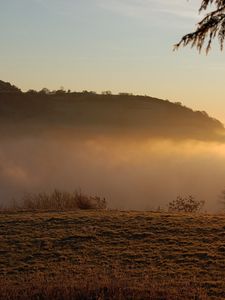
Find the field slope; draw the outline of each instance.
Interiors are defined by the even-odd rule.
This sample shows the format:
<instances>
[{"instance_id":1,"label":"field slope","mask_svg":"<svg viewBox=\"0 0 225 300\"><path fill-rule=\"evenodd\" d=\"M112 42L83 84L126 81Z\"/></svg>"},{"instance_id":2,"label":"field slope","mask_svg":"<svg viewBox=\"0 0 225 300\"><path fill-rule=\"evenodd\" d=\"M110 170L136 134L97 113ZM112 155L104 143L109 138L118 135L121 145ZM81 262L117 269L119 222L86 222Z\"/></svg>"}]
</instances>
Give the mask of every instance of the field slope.
<instances>
[{"instance_id":1,"label":"field slope","mask_svg":"<svg viewBox=\"0 0 225 300\"><path fill-rule=\"evenodd\" d=\"M225 299L225 244L224 240L225 234L225 216L213 215L174 215L165 213L143 212L95 211L77 211L75 212L31 212L1 213L0 218L0 271L3 277L18 282L25 277L36 273L49 276L55 273L65 271L81 278L87 277L87 269L92 274L98 274L102 272L111 273L116 270L130 275L140 281L145 277L150 277L157 281L175 280L179 279L183 282L194 282L203 288L211 299Z\"/></svg>"}]
</instances>

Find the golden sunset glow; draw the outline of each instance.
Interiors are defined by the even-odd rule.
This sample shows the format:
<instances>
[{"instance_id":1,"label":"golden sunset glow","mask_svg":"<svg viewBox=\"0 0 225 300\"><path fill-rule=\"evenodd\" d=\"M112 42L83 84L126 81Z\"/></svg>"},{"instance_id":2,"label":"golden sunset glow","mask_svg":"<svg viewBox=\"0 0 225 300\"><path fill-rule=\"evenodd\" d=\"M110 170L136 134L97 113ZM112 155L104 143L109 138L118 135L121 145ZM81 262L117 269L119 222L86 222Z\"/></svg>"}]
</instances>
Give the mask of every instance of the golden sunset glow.
<instances>
[{"instance_id":1,"label":"golden sunset glow","mask_svg":"<svg viewBox=\"0 0 225 300\"><path fill-rule=\"evenodd\" d=\"M225 0L5 0L0 5L0 238L0 300L161 300L225 300L225 83Z\"/></svg>"}]
</instances>

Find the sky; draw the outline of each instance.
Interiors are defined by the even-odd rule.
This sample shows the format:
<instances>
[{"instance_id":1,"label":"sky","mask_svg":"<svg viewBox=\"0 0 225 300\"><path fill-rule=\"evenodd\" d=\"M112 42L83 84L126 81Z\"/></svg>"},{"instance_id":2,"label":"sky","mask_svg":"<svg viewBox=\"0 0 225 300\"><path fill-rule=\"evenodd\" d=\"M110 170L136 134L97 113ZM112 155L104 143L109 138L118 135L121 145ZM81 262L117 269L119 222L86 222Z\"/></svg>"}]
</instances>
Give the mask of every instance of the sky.
<instances>
[{"instance_id":1,"label":"sky","mask_svg":"<svg viewBox=\"0 0 225 300\"><path fill-rule=\"evenodd\" d=\"M225 123L225 52L221 52L217 43L213 44L213 49L206 57L205 53L200 54L194 49L185 48L174 52L173 45L186 33L192 31L200 18L198 10L201 1L189 0L87 0L1 0L0 19L0 80L9 81L24 90L33 89L39 90L45 87L55 90L62 87L76 91L88 90L98 92L110 90L114 93L125 92L151 96L176 102L181 102L185 105L194 109L207 111L211 115Z\"/></svg>"}]
</instances>

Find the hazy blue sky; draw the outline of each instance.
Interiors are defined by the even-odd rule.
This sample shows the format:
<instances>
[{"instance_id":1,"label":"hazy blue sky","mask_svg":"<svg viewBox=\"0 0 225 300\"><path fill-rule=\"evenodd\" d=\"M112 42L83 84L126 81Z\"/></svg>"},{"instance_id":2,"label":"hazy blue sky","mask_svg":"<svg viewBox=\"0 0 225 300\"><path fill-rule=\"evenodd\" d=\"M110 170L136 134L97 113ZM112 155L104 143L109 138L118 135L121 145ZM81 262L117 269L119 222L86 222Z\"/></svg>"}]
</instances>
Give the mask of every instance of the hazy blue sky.
<instances>
[{"instance_id":1,"label":"hazy blue sky","mask_svg":"<svg viewBox=\"0 0 225 300\"><path fill-rule=\"evenodd\" d=\"M173 101L180 101L184 104L195 109L205 110L225 123L225 52L220 52L216 44L213 50L207 57L203 52L200 56L196 50L182 49L178 52L172 52L173 44L178 41L181 36L193 29L199 18L197 11L201 1L189 0L85 0L1 0L0 21L0 35L1 39L0 54L0 79L11 82L25 90L32 88L37 89L48 87L52 89L63 88L80 91L85 89L98 91L109 90L116 93L125 91L140 94L145 94Z\"/></svg>"}]
</instances>

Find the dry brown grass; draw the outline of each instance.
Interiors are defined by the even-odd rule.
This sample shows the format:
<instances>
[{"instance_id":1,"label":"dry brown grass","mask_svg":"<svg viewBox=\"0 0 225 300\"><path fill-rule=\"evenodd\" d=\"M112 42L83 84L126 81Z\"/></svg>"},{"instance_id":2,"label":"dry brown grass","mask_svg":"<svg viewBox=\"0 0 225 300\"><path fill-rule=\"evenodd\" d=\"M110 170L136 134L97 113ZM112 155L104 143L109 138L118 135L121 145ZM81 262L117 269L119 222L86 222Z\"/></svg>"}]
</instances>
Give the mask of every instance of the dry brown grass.
<instances>
[{"instance_id":1,"label":"dry brown grass","mask_svg":"<svg viewBox=\"0 0 225 300\"><path fill-rule=\"evenodd\" d=\"M6 295L12 293L16 297L24 289L30 295L36 291L43 294L58 291L59 299L71 299L61 297L67 293L82 294L83 299L99 299L103 290L111 296L104 299L138 299L137 295L141 294L141 299L147 299L146 292L149 297L150 293L162 294L161 298L157 296L148 299L204 299L206 293L210 299L225 299L225 248L224 244L225 230L225 215L201 215L142 212L125 212L101 210L77 210L64 212L45 212L29 211L0 213L0 263L1 285L0 295ZM92 296L97 294L99 298Z\"/></svg>"},{"instance_id":2,"label":"dry brown grass","mask_svg":"<svg viewBox=\"0 0 225 300\"><path fill-rule=\"evenodd\" d=\"M57 300L90 300L101 300L105 299L110 300L123 300L127 299L138 300L152 299L157 300L173 300L177 299L189 300L193 299L198 300L205 300L209 299L205 291L196 283L183 281L179 278L175 280L161 281L157 281L149 276L144 277L140 279L134 278L127 273L113 270L110 275L102 272L97 268L91 271L86 269L86 275L84 279L75 275L61 271L58 275L49 275L38 273L28 276L23 277L18 281L5 279L0 277L0 300L48 300L52 299Z\"/></svg>"}]
</instances>

